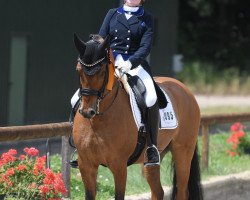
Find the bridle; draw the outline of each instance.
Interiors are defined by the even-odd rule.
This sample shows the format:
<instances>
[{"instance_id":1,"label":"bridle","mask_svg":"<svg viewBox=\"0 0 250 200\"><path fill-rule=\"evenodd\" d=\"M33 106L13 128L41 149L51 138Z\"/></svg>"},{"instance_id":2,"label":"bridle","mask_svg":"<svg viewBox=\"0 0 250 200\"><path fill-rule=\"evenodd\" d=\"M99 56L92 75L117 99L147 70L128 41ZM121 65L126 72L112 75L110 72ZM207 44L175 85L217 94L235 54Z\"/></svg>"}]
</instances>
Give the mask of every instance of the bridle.
<instances>
[{"instance_id":1,"label":"bridle","mask_svg":"<svg viewBox=\"0 0 250 200\"><path fill-rule=\"evenodd\" d=\"M89 88L82 88L81 84L80 83L79 95L82 100L83 95L84 96L97 96L97 106L96 104L97 111L96 115L100 115L107 111L111 106L114 102L117 96L119 90L119 86L117 89L116 95L110 105L109 105L101 114L99 110L100 106L100 102L110 93L108 91L105 95L105 89L108 82L109 76L109 72L108 63L109 65L111 61L109 52L110 53L107 49L105 56L90 64L86 64L79 56L77 60L80 63L81 67L86 75L91 76L95 74L100 70L102 66L101 64L105 61L106 61L105 67L106 67L103 83L100 89L98 90L93 89ZM79 111L83 116L83 112L82 109L79 109Z\"/></svg>"},{"instance_id":2,"label":"bridle","mask_svg":"<svg viewBox=\"0 0 250 200\"><path fill-rule=\"evenodd\" d=\"M81 84L80 87L80 92L79 90L80 96L96 96L99 98L97 99L102 99L104 95L105 87L107 83L108 79L108 70L107 65L106 63L106 68L105 72L104 81L101 88L98 90L96 90L88 88L82 88ZM101 63L106 59L106 56L91 64L86 64L82 61L80 57L78 58L78 62L79 62L85 74L86 74L90 76L95 74L99 71L101 67Z\"/></svg>"}]
</instances>

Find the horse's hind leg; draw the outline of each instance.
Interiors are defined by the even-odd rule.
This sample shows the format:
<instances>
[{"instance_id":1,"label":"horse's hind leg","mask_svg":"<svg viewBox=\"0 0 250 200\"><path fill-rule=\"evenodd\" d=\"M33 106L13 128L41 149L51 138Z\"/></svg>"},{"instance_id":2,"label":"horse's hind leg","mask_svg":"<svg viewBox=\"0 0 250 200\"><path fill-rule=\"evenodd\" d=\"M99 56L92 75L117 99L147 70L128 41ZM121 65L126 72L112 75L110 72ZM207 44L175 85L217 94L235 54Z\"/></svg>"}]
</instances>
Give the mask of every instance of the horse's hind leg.
<instances>
[{"instance_id":1,"label":"horse's hind leg","mask_svg":"<svg viewBox=\"0 0 250 200\"><path fill-rule=\"evenodd\" d=\"M164 196L164 192L160 181L160 166L156 165L158 166L148 166L144 167L144 174L151 189L151 199L154 200L162 200Z\"/></svg>"},{"instance_id":2,"label":"horse's hind leg","mask_svg":"<svg viewBox=\"0 0 250 200\"><path fill-rule=\"evenodd\" d=\"M82 180L84 184L85 190L85 199L88 200L95 200L96 194L96 186L97 173L98 167L96 166L94 166L87 162L82 163L79 156L78 160L79 164L79 169L81 174Z\"/></svg>"},{"instance_id":3,"label":"horse's hind leg","mask_svg":"<svg viewBox=\"0 0 250 200\"><path fill-rule=\"evenodd\" d=\"M176 175L176 187L176 191L174 188L174 194L175 192L177 193L172 196L172 199L177 200L188 200L188 184L190 172L191 163L194 151L195 146L193 147L187 145L185 146L181 146L172 144L171 146L172 146L171 150L173 158Z\"/></svg>"}]
</instances>

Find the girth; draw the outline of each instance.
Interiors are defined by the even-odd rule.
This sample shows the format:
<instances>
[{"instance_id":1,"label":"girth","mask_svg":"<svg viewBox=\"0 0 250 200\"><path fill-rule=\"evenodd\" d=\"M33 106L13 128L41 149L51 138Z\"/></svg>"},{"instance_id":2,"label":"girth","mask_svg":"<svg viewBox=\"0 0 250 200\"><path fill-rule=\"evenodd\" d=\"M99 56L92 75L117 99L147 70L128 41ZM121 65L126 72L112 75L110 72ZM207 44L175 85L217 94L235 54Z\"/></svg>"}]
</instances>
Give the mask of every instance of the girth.
<instances>
[{"instance_id":1,"label":"girth","mask_svg":"<svg viewBox=\"0 0 250 200\"><path fill-rule=\"evenodd\" d=\"M134 151L130 157L129 158L127 162L127 166L129 166L136 162L140 156L145 146L146 142L146 132L142 131L144 130L144 127L140 127L139 131L138 132L138 137L136 147Z\"/></svg>"}]
</instances>

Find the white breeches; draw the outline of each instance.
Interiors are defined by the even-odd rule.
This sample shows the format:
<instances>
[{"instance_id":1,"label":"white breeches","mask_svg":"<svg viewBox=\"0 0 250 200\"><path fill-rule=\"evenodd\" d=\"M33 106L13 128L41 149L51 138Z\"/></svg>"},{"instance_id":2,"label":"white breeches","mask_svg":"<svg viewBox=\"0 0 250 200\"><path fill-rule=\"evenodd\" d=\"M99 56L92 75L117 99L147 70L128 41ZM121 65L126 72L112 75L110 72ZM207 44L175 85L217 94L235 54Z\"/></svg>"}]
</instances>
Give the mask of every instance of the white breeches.
<instances>
[{"instance_id":1,"label":"white breeches","mask_svg":"<svg viewBox=\"0 0 250 200\"><path fill-rule=\"evenodd\" d=\"M71 100L71 105L73 109L75 105L76 104L80 97L79 96L79 90L78 88L72 97Z\"/></svg>"},{"instance_id":2,"label":"white breeches","mask_svg":"<svg viewBox=\"0 0 250 200\"><path fill-rule=\"evenodd\" d=\"M141 65L139 65L139 66L129 71L128 74L131 74L129 75L133 76L137 75L141 79L145 86L146 90L145 97L144 95L145 102L148 108L149 107L153 106L156 103L157 99L157 97L153 81L151 77Z\"/></svg>"}]
</instances>

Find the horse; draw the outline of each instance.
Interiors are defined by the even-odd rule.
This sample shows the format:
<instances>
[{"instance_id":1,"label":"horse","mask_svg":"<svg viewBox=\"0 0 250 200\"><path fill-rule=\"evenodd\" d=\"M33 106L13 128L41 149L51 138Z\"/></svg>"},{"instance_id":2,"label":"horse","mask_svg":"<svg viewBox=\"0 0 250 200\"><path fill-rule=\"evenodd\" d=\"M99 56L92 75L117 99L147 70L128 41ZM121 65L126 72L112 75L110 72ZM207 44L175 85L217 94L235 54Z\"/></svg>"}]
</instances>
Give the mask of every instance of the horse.
<instances>
[{"instance_id":1,"label":"horse","mask_svg":"<svg viewBox=\"0 0 250 200\"><path fill-rule=\"evenodd\" d=\"M108 37L104 39L97 35L92 36L90 40L86 42L83 41L74 33L74 42L79 55L77 62L76 69L79 74L81 103L74 119L73 128L73 138L78 154L78 164L85 190L85 200L94 200L96 197L97 178L98 166L103 165L110 169L114 178L114 184L115 200L123 200L125 197L125 192L127 173L127 163L137 144L138 132L131 110L129 98L119 78L114 76L113 61L112 54L109 47L109 41ZM200 110L195 98L185 85L179 81L175 79L167 77L156 77L155 80L160 87L167 93L172 101L173 106L178 122L178 127L170 130L159 130L157 146L162 160L167 152L171 152L174 172L173 183L172 200L198 200L203 199L200 181L200 175L197 148L197 140L200 121ZM164 192L160 180L160 165L143 167L144 175L150 187L151 193L152 200L162 200L164 197ZM145 149L135 162L135 164L143 163Z\"/></svg>"}]
</instances>

